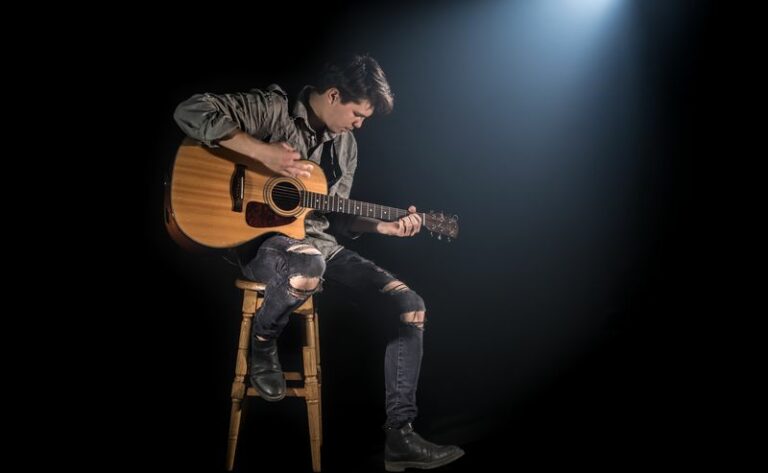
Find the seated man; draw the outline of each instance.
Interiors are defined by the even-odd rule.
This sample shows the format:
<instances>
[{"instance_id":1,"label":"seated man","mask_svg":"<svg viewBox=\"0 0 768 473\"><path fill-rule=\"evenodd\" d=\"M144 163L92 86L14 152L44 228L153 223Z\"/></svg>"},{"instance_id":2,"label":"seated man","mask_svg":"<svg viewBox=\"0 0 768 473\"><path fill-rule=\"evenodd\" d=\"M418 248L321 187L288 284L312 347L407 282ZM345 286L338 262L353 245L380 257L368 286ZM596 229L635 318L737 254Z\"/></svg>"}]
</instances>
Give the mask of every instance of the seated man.
<instances>
[{"instance_id":1,"label":"seated man","mask_svg":"<svg viewBox=\"0 0 768 473\"><path fill-rule=\"evenodd\" d=\"M352 237L367 232L401 237L412 236L419 232L423 219L412 205L407 216L390 222L359 216L334 214L330 221L323 213L314 212L306 217L306 238L302 240L273 234L238 249L240 265L245 278L267 282L265 299L252 324L250 382L265 400L276 401L285 397L286 385L278 358L276 341L289 320L289 314L320 288L323 280L333 281L391 312L393 323L399 324L397 337L389 341L385 354L385 379L386 419L385 466L388 471L401 471L407 467L430 469L452 462L465 453L458 447L437 445L423 439L411 428L417 414L416 393L422 357L422 344L426 311L423 299L403 282L371 261L340 245L331 232ZM357 161L357 147L353 132L375 113L387 114L393 107L393 93L379 64L370 56L355 56L344 62L327 65L318 83L304 88L290 108L286 93L276 85L250 92L218 95L208 93L195 95L176 107L175 119L185 133L209 146L224 146L261 163L278 174L294 177L309 177L312 166L299 160L308 159L320 165L328 178L329 194L349 198Z\"/></svg>"}]
</instances>

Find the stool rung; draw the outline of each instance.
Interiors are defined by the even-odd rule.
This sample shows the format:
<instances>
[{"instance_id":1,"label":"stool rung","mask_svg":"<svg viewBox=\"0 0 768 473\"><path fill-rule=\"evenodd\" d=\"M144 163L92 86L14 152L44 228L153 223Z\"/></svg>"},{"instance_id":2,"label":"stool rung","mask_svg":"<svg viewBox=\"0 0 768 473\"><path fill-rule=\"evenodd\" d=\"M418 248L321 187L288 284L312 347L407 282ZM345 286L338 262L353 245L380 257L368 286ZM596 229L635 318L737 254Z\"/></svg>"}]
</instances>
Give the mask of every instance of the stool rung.
<instances>
[{"instance_id":1,"label":"stool rung","mask_svg":"<svg viewBox=\"0 0 768 473\"><path fill-rule=\"evenodd\" d=\"M288 381L303 381L303 376L301 372L297 372L294 371L290 372L284 372L284 378Z\"/></svg>"},{"instance_id":2,"label":"stool rung","mask_svg":"<svg viewBox=\"0 0 768 473\"><path fill-rule=\"evenodd\" d=\"M306 392L305 388L287 387L286 392L286 397L306 397ZM247 390L247 396L260 397L258 392L255 388L249 387Z\"/></svg>"}]
</instances>

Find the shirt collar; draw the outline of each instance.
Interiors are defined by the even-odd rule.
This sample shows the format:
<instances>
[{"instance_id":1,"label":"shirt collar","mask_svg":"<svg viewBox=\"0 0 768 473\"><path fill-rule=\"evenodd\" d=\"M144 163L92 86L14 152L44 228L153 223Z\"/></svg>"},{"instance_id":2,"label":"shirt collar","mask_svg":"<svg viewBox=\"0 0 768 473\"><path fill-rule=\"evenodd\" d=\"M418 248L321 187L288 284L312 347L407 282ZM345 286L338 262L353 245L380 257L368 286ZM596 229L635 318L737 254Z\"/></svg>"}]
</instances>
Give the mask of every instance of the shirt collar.
<instances>
[{"instance_id":1,"label":"shirt collar","mask_svg":"<svg viewBox=\"0 0 768 473\"><path fill-rule=\"evenodd\" d=\"M293 112L294 120L302 122L301 126L314 135L316 135L316 131L311 126L308 119L308 105L310 94L314 89L314 87L306 85L300 91L293 107ZM331 133L326 126L321 138L321 142L332 140L339 134L335 133Z\"/></svg>"}]
</instances>

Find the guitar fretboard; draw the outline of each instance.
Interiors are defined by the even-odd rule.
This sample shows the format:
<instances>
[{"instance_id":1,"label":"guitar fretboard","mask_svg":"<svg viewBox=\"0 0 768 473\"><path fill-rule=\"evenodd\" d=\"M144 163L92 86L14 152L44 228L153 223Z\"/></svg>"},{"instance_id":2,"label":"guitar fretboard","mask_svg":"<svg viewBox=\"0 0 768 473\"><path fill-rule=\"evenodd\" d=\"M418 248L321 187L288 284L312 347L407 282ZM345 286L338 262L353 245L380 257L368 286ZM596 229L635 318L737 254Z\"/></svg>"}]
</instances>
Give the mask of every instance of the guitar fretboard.
<instances>
[{"instance_id":1,"label":"guitar fretboard","mask_svg":"<svg viewBox=\"0 0 768 473\"><path fill-rule=\"evenodd\" d=\"M305 191L301 191L301 205L304 207L327 211L337 212L355 215L365 216L387 221L392 221L409 214L406 210L339 197L338 195L330 196L323 194Z\"/></svg>"}]
</instances>

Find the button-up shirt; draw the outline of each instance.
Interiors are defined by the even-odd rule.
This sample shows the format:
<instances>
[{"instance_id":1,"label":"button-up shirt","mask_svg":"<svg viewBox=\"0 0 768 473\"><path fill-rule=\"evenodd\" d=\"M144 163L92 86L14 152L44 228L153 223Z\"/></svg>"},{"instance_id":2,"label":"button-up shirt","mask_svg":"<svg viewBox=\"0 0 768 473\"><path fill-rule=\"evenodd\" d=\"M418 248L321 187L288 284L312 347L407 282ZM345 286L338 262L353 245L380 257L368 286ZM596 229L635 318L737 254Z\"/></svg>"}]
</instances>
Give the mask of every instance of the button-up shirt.
<instances>
[{"instance_id":1,"label":"button-up shirt","mask_svg":"<svg viewBox=\"0 0 768 473\"><path fill-rule=\"evenodd\" d=\"M174 116L178 124L187 135L211 147L217 146L217 141L226 138L238 129L266 143L287 142L304 157L320 165L326 173L330 196L349 197L357 162L357 144L352 132L330 133L327 128L319 134L310 126L307 107L311 87L305 87L300 93L292 108L289 106L287 94L278 85L272 84L264 90L254 89L246 93L220 94L196 94L178 106ZM316 210L309 213L305 219L306 239L320 251L327 261L343 248L334 235L355 238L360 235L349 232L349 224L357 217L344 214L327 214Z\"/></svg>"}]
</instances>

